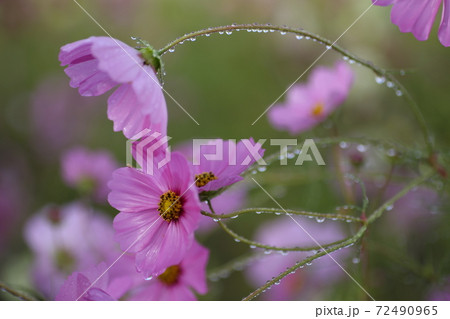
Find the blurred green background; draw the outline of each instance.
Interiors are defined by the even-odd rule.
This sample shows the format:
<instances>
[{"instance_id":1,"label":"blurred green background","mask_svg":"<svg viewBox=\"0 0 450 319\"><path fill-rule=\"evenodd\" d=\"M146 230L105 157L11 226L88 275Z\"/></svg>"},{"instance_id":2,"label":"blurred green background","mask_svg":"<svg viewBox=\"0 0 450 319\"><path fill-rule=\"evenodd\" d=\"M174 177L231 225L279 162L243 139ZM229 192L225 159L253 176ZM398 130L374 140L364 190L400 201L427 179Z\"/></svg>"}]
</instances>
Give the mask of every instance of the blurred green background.
<instances>
[{"instance_id":1,"label":"blurred green background","mask_svg":"<svg viewBox=\"0 0 450 319\"><path fill-rule=\"evenodd\" d=\"M0 163L5 171L12 167L21 173L18 179L22 193L23 206L8 245L0 260L0 279L24 286L30 285L27 273L31 258L22 240L22 226L27 217L47 203L62 204L77 198L77 194L64 185L60 177L59 156L64 148L81 144L93 149L109 149L121 163L125 164L125 139L122 134L112 132L112 123L106 117L106 97L78 99L73 108L86 108L86 118L69 116L67 120L76 122L80 133L60 150L48 146L51 141L36 138L38 129L34 123L32 105L41 84L50 81L50 89L69 88L69 81L58 61L58 52L62 45L95 35L104 36L102 29L71 0L1 0L0 5L0 97ZM167 74L164 78L165 88L201 125L197 125L166 96L169 112L169 134L174 145L193 138L277 138L290 137L287 133L274 130L264 116L254 125L250 124L326 49L319 44L289 35L236 32L231 35L216 35L183 44L163 57ZM370 4L370 0L214 0L79 0L80 4L114 37L130 45L134 44L130 36L141 37L157 48L188 32L214 26L236 23L267 23L300 27L334 41ZM406 70L406 75L399 77L419 105L440 149L445 151L450 145L448 120L450 116L450 50L438 43L435 26L428 41L419 43L411 34L402 34L390 21L389 8L373 7L340 39L339 44L359 56L387 69ZM375 83L375 74L355 64L356 82L348 99L338 112L337 123L340 135L386 139L416 147L423 145L419 129L403 98L396 97L394 91ZM416 263L430 266L435 277L415 275L405 267L375 253L373 259L373 276L383 276L385 285L373 285L369 287L379 299L423 299L430 287L438 283L449 271L448 217L444 216L434 245L425 243L415 251L399 244L400 255L407 254ZM305 173L319 170L308 167L275 171L260 179L275 193L278 185L285 185L279 199L287 207L324 211L343 203L342 197L327 180L318 180ZM211 268L248 251L245 245L235 243L219 230L202 240L212 249ZM211 285L211 292L205 299L239 300L252 289L238 271L227 279ZM351 281L345 281L323 296L332 299L365 299ZM250 237L257 224L254 219L242 219L241 223L234 222L233 227ZM258 190L251 190L250 206L273 206L270 200ZM330 66L342 57L329 51L317 64ZM322 127L302 135L302 137L330 136L329 129ZM358 279L361 274L360 266L349 263L349 269ZM299 177L292 186L283 178L293 172ZM106 205L102 209L114 215L114 210ZM276 147L268 147L267 154L275 152ZM53 93L49 93L47 102L51 105ZM49 115L47 124L52 125L53 117Z\"/></svg>"}]
</instances>

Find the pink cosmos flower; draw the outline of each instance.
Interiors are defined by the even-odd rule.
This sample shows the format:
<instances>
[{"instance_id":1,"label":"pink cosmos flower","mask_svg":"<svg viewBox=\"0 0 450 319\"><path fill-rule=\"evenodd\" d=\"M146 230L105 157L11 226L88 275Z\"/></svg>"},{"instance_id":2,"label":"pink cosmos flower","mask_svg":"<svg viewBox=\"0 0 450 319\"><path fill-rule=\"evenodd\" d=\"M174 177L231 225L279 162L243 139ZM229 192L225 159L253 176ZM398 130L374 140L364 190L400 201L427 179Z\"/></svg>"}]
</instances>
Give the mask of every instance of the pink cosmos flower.
<instances>
[{"instance_id":1,"label":"pink cosmos flower","mask_svg":"<svg viewBox=\"0 0 450 319\"><path fill-rule=\"evenodd\" d=\"M187 160L180 153L173 153L170 162L159 169L154 169L154 175L146 174L139 170L132 168L120 168L113 173L113 178L109 185L111 191L108 198L110 204L121 212L114 218L114 228L116 232L116 238L123 250L136 254L136 269L147 277L159 275L169 266L177 264L181 261L194 240L194 231L197 227L200 217L200 204L197 192L193 184L192 174Z\"/></svg>"},{"instance_id":2,"label":"pink cosmos flower","mask_svg":"<svg viewBox=\"0 0 450 319\"><path fill-rule=\"evenodd\" d=\"M193 178L196 182L199 192L208 191L214 191L226 186L230 185L243 180L242 174L246 169L263 156L265 151L259 143L255 143L251 137L250 139L242 140L236 144L234 140L223 140L219 139L210 141L207 145L201 145L199 154L193 154L193 168L194 174Z\"/></svg>"},{"instance_id":3,"label":"pink cosmos flower","mask_svg":"<svg viewBox=\"0 0 450 319\"><path fill-rule=\"evenodd\" d=\"M122 131L126 137L130 138L146 128L166 134L167 124L167 110L162 88L153 69L143 57L141 52L117 40L107 37L92 37L62 46L59 57L62 66L68 65L64 72L71 78L70 85L77 89L82 96L96 96L101 95L113 88L119 86L108 99L108 118L114 122L114 131Z\"/></svg>"},{"instance_id":4,"label":"pink cosmos flower","mask_svg":"<svg viewBox=\"0 0 450 319\"><path fill-rule=\"evenodd\" d=\"M209 255L209 251L194 241L184 258L180 263L169 267L159 276L147 282L135 291L129 299L134 300L173 301L188 301L197 300L191 289L195 290L198 293L203 294L207 293L206 267Z\"/></svg>"},{"instance_id":5,"label":"pink cosmos flower","mask_svg":"<svg viewBox=\"0 0 450 319\"><path fill-rule=\"evenodd\" d=\"M98 213L94 213L80 203L73 203L62 207L47 206L27 222L24 234L26 242L33 252L35 258L32 273L35 285L46 297L53 298L68 275L76 270L81 271L101 261L109 260L113 254L116 255L118 250L114 243L114 233L109 220Z\"/></svg>"},{"instance_id":6,"label":"pink cosmos flower","mask_svg":"<svg viewBox=\"0 0 450 319\"><path fill-rule=\"evenodd\" d=\"M93 192L95 197L98 201L102 201L106 200L109 190L107 184L111 177L114 170L118 168L118 165L116 161L110 153L106 151L90 151L81 147L71 149L63 154L61 161L62 171L62 176L67 185L78 189L84 192Z\"/></svg>"},{"instance_id":7,"label":"pink cosmos flower","mask_svg":"<svg viewBox=\"0 0 450 319\"><path fill-rule=\"evenodd\" d=\"M391 13L391 22L398 26L401 32L412 32L415 37L420 41L427 40L431 31L435 19L438 11L442 3L442 16L438 33L439 39L442 44L447 47L450 46L450 0L371 0L375 5L382 6L386 6L393 5Z\"/></svg>"},{"instance_id":8,"label":"pink cosmos flower","mask_svg":"<svg viewBox=\"0 0 450 319\"><path fill-rule=\"evenodd\" d=\"M352 86L354 77L351 69L345 62L339 61L332 70L324 67L318 67L314 69L307 84L299 84L295 85L288 91L286 101L276 105L271 108L268 113L269 121L274 128L281 130L287 130L293 135L309 130L324 120L340 105L344 102L347 97Z\"/></svg>"},{"instance_id":9,"label":"pink cosmos flower","mask_svg":"<svg viewBox=\"0 0 450 319\"><path fill-rule=\"evenodd\" d=\"M99 265L90 267L82 272L74 272L64 282L55 298L56 301L116 301L123 297L136 283L134 276L135 270L130 268L133 264L133 259L129 256L124 255L118 262L109 269L105 262L100 263ZM121 271L115 271L118 267Z\"/></svg>"},{"instance_id":10,"label":"pink cosmos flower","mask_svg":"<svg viewBox=\"0 0 450 319\"><path fill-rule=\"evenodd\" d=\"M337 264L327 255L313 261L312 266L300 269L284 278L279 285L275 285L261 297L269 300L312 300L320 298L324 298L323 293L344 274ZM283 247L308 247L317 245L290 217L279 217L262 226L256 236L256 240L262 243ZM256 286L261 286L268 280L291 267L298 261L302 260L311 254L311 252L290 252L285 256L274 251L272 254L265 256L250 266L247 270L248 279ZM336 222L326 221L320 224L312 221L296 218L300 225L314 238L322 245L346 238ZM345 259L347 252L344 250L330 254L339 264Z\"/></svg>"}]
</instances>

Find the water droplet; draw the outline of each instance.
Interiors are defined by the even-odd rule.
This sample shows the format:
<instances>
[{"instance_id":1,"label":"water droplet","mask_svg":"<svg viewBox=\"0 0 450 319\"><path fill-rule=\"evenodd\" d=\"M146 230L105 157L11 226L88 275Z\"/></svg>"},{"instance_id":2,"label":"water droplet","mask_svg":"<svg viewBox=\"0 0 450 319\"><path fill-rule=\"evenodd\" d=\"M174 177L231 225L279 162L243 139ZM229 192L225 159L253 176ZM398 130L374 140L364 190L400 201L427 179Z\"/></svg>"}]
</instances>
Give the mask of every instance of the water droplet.
<instances>
[{"instance_id":1,"label":"water droplet","mask_svg":"<svg viewBox=\"0 0 450 319\"><path fill-rule=\"evenodd\" d=\"M295 154L293 153L287 153L287 158L289 159L293 159L295 156Z\"/></svg>"},{"instance_id":2,"label":"water droplet","mask_svg":"<svg viewBox=\"0 0 450 319\"><path fill-rule=\"evenodd\" d=\"M262 213L261 211L256 211L256 215L257 213L258 215Z\"/></svg>"},{"instance_id":3,"label":"water droplet","mask_svg":"<svg viewBox=\"0 0 450 319\"><path fill-rule=\"evenodd\" d=\"M352 259L352 263L356 264L360 263L360 258L359 257L355 257Z\"/></svg>"},{"instance_id":4,"label":"water droplet","mask_svg":"<svg viewBox=\"0 0 450 319\"><path fill-rule=\"evenodd\" d=\"M152 280L153 276L148 276L150 277L145 278L146 281Z\"/></svg>"},{"instance_id":5,"label":"water droplet","mask_svg":"<svg viewBox=\"0 0 450 319\"><path fill-rule=\"evenodd\" d=\"M217 219L213 219L214 222L218 222L220 220Z\"/></svg>"},{"instance_id":6,"label":"water droplet","mask_svg":"<svg viewBox=\"0 0 450 319\"><path fill-rule=\"evenodd\" d=\"M196 40L195 36L194 38L191 38L192 43L193 42L196 41Z\"/></svg>"},{"instance_id":7,"label":"water droplet","mask_svg":"<svg viewBox=\"0 0 450 319\"><path fill-rule=\"evenodd\" d=\"M310 36L306 36L305 38L306 40L310 40L312 38Z\"/></svg>"},{"instance_id":8,"label":"water droplet","mask_svg":"<svg viewBox=\"0 0 450 319\"><path fill-rule=\"evenodd\" d=\"M221 35L223 35L225 33L222 31L217 32Z\"/></svg>"},{"instance_id":9,"label":"water droplet","mask_svg":"<svg viewBox=\"0 0 450 319\"><path fill-rule=\"evenodd\" d=\"M327 45L326 48L328 50L330 50L332 47L333 46Z\"/></svg>"},{"instance_id":10,"label":"water droplet","mask_svg":"<svg viewBox=\"0 0 450 319\"><path fill-rule=\"evenodd\" d=\"M294 149L294 153L298 155L301 154L302 151L300 149L296 149L295 151Z\"/></svg>"},{"instance_id":11,"label":"water droplet","mask_svg":"<svg viewBox=\"0 0 450 319\"><path fill-rule=\"evenodd\" d=\"M239 215L235 215L231 217L231 219L235 219L238 218Z\"/></svg>"},{"instance_id":12,"label":"water droplet","mask_svg":"<svg viewBox=\"0 0 450 319\"><path fill-rule=\"evenodd\" d=\"M235 238L234 240L235 242L239 242L241 241L237 238Z\"/></svg>"},{"instance_id":13,"label":"water droplet","mask_svg":"<svg viewBox=\"0 0 450 319\"><path fill-rule=\"evenodd\" d=\"M251 245L249 246L251 249L255 249L257 247L255 245Z\"/></svg>"},{"instance_id":14,"label":"water droplet","mask_svg":"<svg viewBox=\"0 0 450 319\"><path fill-rule=\"evenodd\" d=\"M390 157L394 157L396 155L396 151L394 149L390 149L387 151L387 155Z\"/></svg>"},{"instance_id":15,"label":"water droplet","mask_svg":"<svg viewBox=\"0 0 450 319\"><path fill-rule=\"evenodd\" d=\"M170 52L172 53L176 50L174 48L170 48L169 51Z\"/></svg>"},{"instance_id":16,"label":"water droplet","mask_svg":"<svg viewBox=\"0 0 450 319\"><path fill-rule=\"evenodd\" d=\"M227 36L228 35L231 35L232 33L232 31L226 31Z\"/></svg>"},{"instance_id":17,"label":"water droplet","mask_svg":"<svg viewBox=\"0 0 450 319\"><path fill-rule=\"evenodd\" d=\"M350 60L349 59L347 56L343 56L343 60L346 61Z\"/></svg>"},{"instance_id":18,"label":"water droplet","mask_svg":"<svg viewBox=\"0 0 450 319\"><path fill-rule=\"evenodd\" d=\"M396 90L396 94L399 98L400 97L403 95L403 92L400 90Z\"/></svg>"},{"instance_id":19,"label":"water droplet","mask_svg":"<svg viewBox=\"0 0 450 319\"><path fill-rule=\"evenodd\" d=\"M394 87L394 83L390 81L389 80L386 84L388 88L393 88Z\"/></svg>"},{"instance_id":20,"label":"water droplet","mask_svg":"<svg viewBox=\"0 0 450 319\"><path fill-rule=\"evenodd\" d=\"M316 217L316 221L319 223L323 223L325 220L325 218L323 217Z\"/></svg>"},{"instance_id":21,"label":"water droplet","mask_svg":"<svg viewBox=\"0 0 450 319\"><path fill-rule=\"evenodd\" d=\"M210 37L210 34L205 34L206 37Z\"/></svg>"},{"instance_id":22,"label":"water droplet","mask_svg":"<svg viewBox=\"0 0 450 319\"><path fill-rule=\"evenodd\" d=\"M341 149L345 149L348 148L348 144L345 142L340 142L339 145Z\"/></svg>"},{"instance_id":23,"label":"water droplet","mask_svg":"<svg viewBox=\"0 0 450 319\"><path fill-rule=\"evenodd\" d=\"M278 285L281 283L281 282L282 281L278 281L273 284Z\"/></svg>"},{"instance_id":24,"label":"water droplet","mask_svg":"<svg viewBox=\"0 0 450 319\"><path fill-rule=\"evenodd\" d=\"M265 166L260 166L256 169L260 172L265 172L267 169L267 167Z\"/></svg>"},{"instance_id":25,"label":"water droplet","mask_svg":"<svg viewBox=\"0 0 450 319\"><path fill-rule=\"evenodd\" d=\"M377 76L375 79L375 80L377 84L381 84L385 83L386 80L384 76Z\"/></svg>"},{"instance_id":26,"label":"water droplet","mask_svg":"<svg viewBox=\"0 0 450 319\"><path fill-rule=\"evenodd\" d=\"M357 146L357 150L360 152L366 152L367 148L365 145L360 144L360 145Z\"/></svg>"},{"instance_id":27,"label":"water droplet","mask_svg":"<svg viewBox=\"0 0 450 319\"><path fill-rule=\"evenodd\" d=\"M268 254L267 255L272 253L272 251L270 250L266 250L265 249L264 254Z\"/></svg>"},{"instance_id":28,"label":"water droplet","mask_svg":"<svg viewBox=\"0 0 450 319\"><path fill-rule=\"evenodd\" d=\"M304 38L302 35L298 35L297 34L296 39L301 40Z\"/></svg>"},{"instance_id":29,"label":"water droplet","mask_svg":"<svg viewBox=\"0 0 450 319\"><path fill-rule=\"evenodd\" d=\"M286 32L282 31L279 33L282 35L286 35Z\"/></svg>"},{"instance_id":30,"label":"water droplet","mask_svg":"<svg viewBox=\"0 0 450 319\"><path fill-rule=\"evenodd\" d=\"M308 262L307 261L306 266L311 266L312 264L312 262Z\"/></svg>"},{"instance_id":31,"label":"water droplet","mask_svg":"<svg viewBox=\"0 0 450 319\"><path fill-rule=\"evenodd\" d=\"M281 254L284 256L288 255L289 252L287 251L281 251Z\"/></svg>"},{"instance_id":32,"label":"water droplet","mask_svg":"<svg viewBox=\"0 0 450 319\"><path fill-rule=\"evenodd\" d=\"M348 62L349 64L353 64L356 62L352 59L349 59Z\"/></svg>"},{"instance_id":33,"label":"water droplet","mask_svg":"<svg viewBox=\"0 0 450 319\"><path fill-rule=\"evenodd\" d=\"M392 210L394 206L393 205L389 205L386 207L386 211L391 211Z\"/></svg>"},{"instance_id":34,"label":"water droplet","mask_svg":"<svg viewBox=\"0 0 450 319\"><path fill-rule=\"evenodd\" d=\"M282 212L275 212L275 215L279 215L278 216L282 214Z\"/></svg>"}]
</instances>

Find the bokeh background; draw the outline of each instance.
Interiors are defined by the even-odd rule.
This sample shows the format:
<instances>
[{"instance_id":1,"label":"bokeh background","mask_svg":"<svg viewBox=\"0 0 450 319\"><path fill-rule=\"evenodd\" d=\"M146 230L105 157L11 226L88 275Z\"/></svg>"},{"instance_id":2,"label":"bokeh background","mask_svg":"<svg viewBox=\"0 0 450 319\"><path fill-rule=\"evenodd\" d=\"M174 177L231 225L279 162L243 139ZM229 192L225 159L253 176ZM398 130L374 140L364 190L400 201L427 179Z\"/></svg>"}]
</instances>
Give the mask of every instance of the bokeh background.
<instances>
[{"instance_id":1,"label":"bokeh background","mask_svg":"<svg viewBox=\"0 0 450 319\"><path fill-rule=\"evenodd\" d=\"M112 153L121 166L125 165L125 139L121 133L112 133L112 123L106 117L106 97L83 98L71 87L57 59L61 45L94 35L105 36L104 32L72 0L0 0L0 200L8 204L0 205L0 280L25 290L36 290L30 277L33 255L23 240L23 227L30 216L49 203L60 205L80 199L80 194L66 185L61 178L61 154L72 147L81 145L93 150L102 149ZM250 124L326 49L319 44L289 35L236 32L231 35L216 35L183 44L164 57L166 71L165 88L201 125L197 125L168 97L169 133L173 146L194 138L288 138L289 134L272 129L264 115L254 126ZM334 41L370 4L370 0L226 0L99 0L89 1L79 0L80 4L114 37L130 45L134 44L130 36L142 37L158 48L184 33L209 27L234 23L267 23L304 28ZM404 219L408 219L408 212L417 210L427 227L419 227L401 220L397 224L382 220L374 224L367 240L368 268L358 261L359 249L352 247L344 262L348 270L379 300L429 299L434 290L445 289L446 277L450 271L450 230L444 184L431 204L413 194L408 201ZM411 34L402 34L390 21L388 8L373 7L338 41L344 48L387 69L407 71L400 78L419 105L436 141L437 148L445 153L450 145L448 120L450 116L450 51L438 42L435 26L428 41L419 43ZM334 117L340 135L390 140L420 149L423 144L419 129L405 101L384 85L375 84L375 74L357 65L353 65L357 80L348 99ZM327 212L346 202L334 178L333 164L325 167L276 167L256 177L285 207ZM198 237L211 251L210 272L231 259L250 253L247 246L232 239L218 229ZM255 288L244 271L237 271L218 281L210 283L210 293L200 299L239 300ZM301 299L363 300L367 298L351 280L344 276L335 283L311 294L304 293ZM260 225L277 216L250 216L232 222L232 228L251 238ZM275 206L259 189L250 189L246 206ZM381 176L392 163L385 157L364 151L363 162L377 158ZM303 134L298 138L330 136L330 128L325 125ZM317 64L331 66L342 57L329 51ZM106 202L93 204L111 218L117 214ZM267 147L267 154L277 152L276 147ZM8 295L0 292L0 299L9 299ZM324 157L331 156L330 150L324 149ZM346 226L345 231L351 234L352 228Z\"/></svg>"}]
</instances>

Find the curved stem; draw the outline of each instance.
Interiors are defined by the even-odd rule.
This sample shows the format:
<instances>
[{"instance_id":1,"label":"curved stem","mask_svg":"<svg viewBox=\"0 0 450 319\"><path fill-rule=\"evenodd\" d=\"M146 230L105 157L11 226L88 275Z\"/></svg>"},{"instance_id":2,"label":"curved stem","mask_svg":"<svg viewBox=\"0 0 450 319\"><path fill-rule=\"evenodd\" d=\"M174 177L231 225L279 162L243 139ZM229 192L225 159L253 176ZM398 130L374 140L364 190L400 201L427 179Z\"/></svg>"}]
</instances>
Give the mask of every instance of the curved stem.
<instances>
[{"instance_id":1,"label":"curved stem","mask_svg":"<svg viewBox=\"0 0 450 319\"><path fill-rule=\"evenodd\" d=\"M244 243L250 245L250 247L256 248L256 247L264 249L269 252L274 251L282 252L303 251L315 251L319 250L339 244L347 240L345 239L327 244L326 245L306 247L282 247L267 245L254 241L248 239L236 233L227 226L222 222L218 220L218 223L226 233L228 233L231 237L235 238L235 241Z\"/></svg>"},{"instance_id":2,"label":"curved stem","mask_svg":"<svg viewBox=\"0 0 450 319\"><path fill-rule=\"evenodd\" d=\"M297 263L293 266L272 279L262 286L258 288L243 299L247 301L253 299L270 287L298 269L311 262L325 255L333 252L337 250L357 243L363 236L366 232L369 225L378 219L388 207L392 205L411 190L417 186L424 182L435 174L434 170L429 170L428 172L412 181L390 199L372 213L364 224L359 229L356 234L339 244L331 247L327 247L314 255L307 258L302 261Z\"/></svg>"},{"instance_id":3,"label":"curved stem","mask_svg":"<svg viewBox=\"0 0 450 319\"><path fill-rule=\"evenodd\" d=\"M9 287L5 284L1 282L0 283L0 290L4 291L15 297L16 297L22 300L29 301L34 301L37 299L33 299L33 298L18 291Z\"/></svg>"},{"instance_id":4,"label":"curved stem","mask_svg":"<svg viewBox=\"0 0 450 319\"><path fill-rule=\"evenodd\" d=\"M218 219L222 219L235 218L240 215L251 213L273 213L278 215L285 214L285 212L279 209L273 208L249 208L226 214L216 214L203 211L201 213L206 216ZM348 222L363 222L360 218L348 215L338 214L331 214L319 213L303 211L298 211L286 209L286 213L294 215L306 216L311 218L340 220Z\"/></svg>"},{"instance_id":5,"label":"curved stem","mask_svg":"<svg viewBox=\"0 0 450 319\"><path fill-rule=\"evenodd\" d=\"M405 88L394 76L391 71L378 67L371 62L363 59L355 55L336 44L337 41L331 41L318 35L302 29L298 29L285 26L278 26L267 24L234 24L232 25L213 27L188 33L176 39L157 51L157 55L161 56L172 50L178 45L186 41L195 39L200 36L210 35L216 33L227 33L237 31L246 30L250 32L279 32L283 34L292 34L300 38L310 39L326 46L326 50L332 50L339 53L346 59L357 63L369 69L376 74L375 75L391 82L393 88L403 93L414 115L420 126L428 150L431 155L434 148L433 142L424 118L417 104Z\"/></svg>"}]
</instances>

